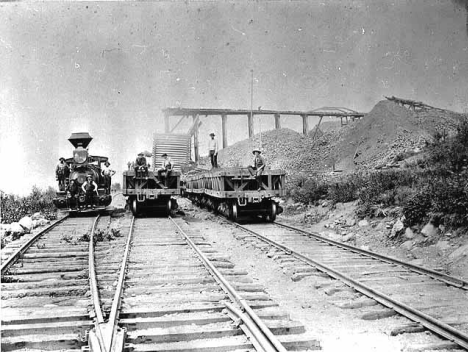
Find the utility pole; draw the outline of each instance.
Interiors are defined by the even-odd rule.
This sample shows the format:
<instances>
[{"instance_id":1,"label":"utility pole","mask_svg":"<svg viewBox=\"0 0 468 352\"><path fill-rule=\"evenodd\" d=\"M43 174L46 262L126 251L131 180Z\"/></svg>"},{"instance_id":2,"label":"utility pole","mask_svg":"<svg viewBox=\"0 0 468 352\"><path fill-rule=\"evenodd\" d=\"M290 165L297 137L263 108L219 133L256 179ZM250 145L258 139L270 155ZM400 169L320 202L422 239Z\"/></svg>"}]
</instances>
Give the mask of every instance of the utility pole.
<instances>
[{"instance_id":1,"label":"utility pole","mask_svg":"<svg viewBox=\"0 0 468 352\"><path fill-rule=\"evenodd\" d=\"M250 113L250 117L253 125L253 69L251 69L251 96Z\"/></svg>"},{"instance_id":2,"label":"utility pole","mask_svg":"<svg viewBox=\"0 0 468 352\"><path fill-rule=\"evenodd\" d=\"M0 224L2 223L3 203L3 195L4 193L1 189L0 192Z\"/></svg>"}]
</instances>

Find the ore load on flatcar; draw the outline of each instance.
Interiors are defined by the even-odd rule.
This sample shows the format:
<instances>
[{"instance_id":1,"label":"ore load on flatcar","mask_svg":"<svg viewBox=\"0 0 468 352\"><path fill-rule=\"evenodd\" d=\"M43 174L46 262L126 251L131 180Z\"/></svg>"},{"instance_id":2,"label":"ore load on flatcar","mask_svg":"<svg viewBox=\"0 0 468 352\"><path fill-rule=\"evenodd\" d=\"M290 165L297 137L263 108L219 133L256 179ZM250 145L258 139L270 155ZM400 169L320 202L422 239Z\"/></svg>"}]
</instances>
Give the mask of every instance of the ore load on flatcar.
<instances>
[{"instance_id":1,"label":"ore load on flatcar","mask_svg":"<svg viewBox=\"0 0 468 352\"><path fill-rule=\"evenodd\" d=\"M172 211L176 210L178 206L177 201L175 197L181 195L181 167L189 162L190 154L190 136L185 134L154 134L153 139L152 166L148 166L146 170L139 171L134 167L130 166L128 170L123 173L123 194L127 199L127 203L134 215L147 214L159 214L170 215ZM165 153L171 161L171 171L166 170L162 171L158 174L158 170L162 169Z\"/></svg>"},{"instance_id":2,"label":"ore load on flatcar","mask_svg":"<svg viewBox=\"0 0 468 352\"><path fill-rule=\"evenodd\" d=\"M279 205L276 199L285 195L284 184L285 186L285 172L281 170L271 170L267 169L261 176L261 190L258 189L258 183L255 177L251 176L247 168L234 168L230 169L214 170L193 175L186 176L184 180L186 196L196 204L202 206L206 206L223 214L234 221L238 221L242 217L256 217L260 216L265 220L271 222L275 221L277 215L282 213L283 209Z\"/></svg>"},{"instance_id":3,"label":"ore load on flatcar","mask_svg":"<svg viewBox=\"0 0 468 352\"><path fill-rule=\"evenodd\" d=\"M104 210L112 201L109 188L102 174L102 165L109 160L107 157L89 155L88 146L93 138L86 132L72 133L71 137L68 139L74 147L73 158L61 158L64 163L64 170L57 174L59 184L59 188L53 202L58 209L72 213L79 212L84 212L89 210L98 211ZM97 187L92 194L87 196L82 187L88 179L93 181Z\"/></svg>"}]
</instances>

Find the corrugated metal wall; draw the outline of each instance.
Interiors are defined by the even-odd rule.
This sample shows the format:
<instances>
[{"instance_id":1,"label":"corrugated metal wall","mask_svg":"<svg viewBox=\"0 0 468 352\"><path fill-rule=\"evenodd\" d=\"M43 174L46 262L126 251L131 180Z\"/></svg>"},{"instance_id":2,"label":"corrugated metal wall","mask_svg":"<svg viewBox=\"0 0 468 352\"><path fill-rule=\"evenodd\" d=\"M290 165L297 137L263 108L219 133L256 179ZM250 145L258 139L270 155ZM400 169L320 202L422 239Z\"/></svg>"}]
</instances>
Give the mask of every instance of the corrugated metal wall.
<instances>
[{"instance_id":1,"label":"corrugated metal wall","mask_svg":"<svg viewBox=\"0 0 468 352\"><path fill-rule=\"evenodd\" d=\"M182 165L189 163L191 152L191 136L188 134L159 134L155 133L153 136L153 164L156 169L160 168L163 160L162 155L163 153L167 153L174 163L174 170L180 171Z\"/></svg>"}]
</instances>

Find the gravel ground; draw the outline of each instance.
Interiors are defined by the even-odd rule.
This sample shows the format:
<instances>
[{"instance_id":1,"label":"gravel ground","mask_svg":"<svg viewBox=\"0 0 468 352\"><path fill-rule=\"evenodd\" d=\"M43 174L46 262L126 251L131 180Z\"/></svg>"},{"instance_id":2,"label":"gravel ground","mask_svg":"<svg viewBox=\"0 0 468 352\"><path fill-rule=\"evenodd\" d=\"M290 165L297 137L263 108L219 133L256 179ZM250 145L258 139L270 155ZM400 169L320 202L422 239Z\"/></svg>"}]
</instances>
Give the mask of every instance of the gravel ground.
<instances>
[{"instance_id":1,"label":"gravel ground","mask_svg":"<svg viewBox=\"0 0 468 352\"><path fill-rule=\"evenodd\" d=\"M186 214L185 219L192 228L199 230L216 249L230 255L232 262L240 269L245 269L259 284L263 285L274 300L279 303L282 308L290 313L293 320L298 320L304 324L307 331L321 341L323 351L403 351L415 346L427 344L439 341L436 337L429 333L407 334L391 337L389 333L393 328L409 323L408 319L401 317L394 317L372 321L361 320L360 316L366 312L382 308L377 306L352 310L339 309L333 302L342 302L351 300L356 298L356 294L344 291L328 297L321 288L315 289L316 284L331 282L329 280L311 276L297 282L293 282L288 274L284 272L277 262L267 256L267 254L251 245L236 238L240 231L225 223L208 211L195 208L186 200L181 200L179 204ZM280 221L285 219L280 217Z\"/></svg>"}]
</instances>

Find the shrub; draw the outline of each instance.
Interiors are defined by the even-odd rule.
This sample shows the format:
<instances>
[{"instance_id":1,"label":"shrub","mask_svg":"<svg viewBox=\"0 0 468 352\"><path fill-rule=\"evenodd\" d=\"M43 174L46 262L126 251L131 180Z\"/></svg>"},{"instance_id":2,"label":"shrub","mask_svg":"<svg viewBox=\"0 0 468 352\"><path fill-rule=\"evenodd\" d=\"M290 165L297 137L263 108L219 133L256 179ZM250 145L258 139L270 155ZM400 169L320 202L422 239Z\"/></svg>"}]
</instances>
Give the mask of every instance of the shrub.
<instances>
[{"instance_id":1,"label":"shrub","mask_svg":"<svg viewBox=\"0 0 468 352\"><path fill-rule=\"evenodd\" d=\"M405 226L412 226L427 220L428 214L430 210L431 205L431 201L430 192L426 189L422 189L421 191L415 194L407 200L403 206L402 212L405 217Z\"/></svg>"},{"instance_id":2,"label":"shrub","mask_svg":"<svg viewBox=\"0 0 468 352\"><path fill-rule=\"evenodd\" d=\"M10 223L19 221L23 217L38 212L43 213L46 219L53 220L57 219L56 209L52 201L55 196L55 190L51 187L44 191L35 186L33 186L31 193L25 197L20 197L12 194L8 194L1 197L2 223Z\"/></svg>"}]
</instances>

